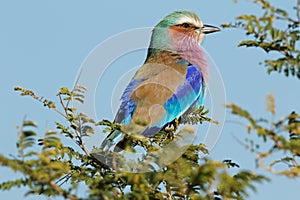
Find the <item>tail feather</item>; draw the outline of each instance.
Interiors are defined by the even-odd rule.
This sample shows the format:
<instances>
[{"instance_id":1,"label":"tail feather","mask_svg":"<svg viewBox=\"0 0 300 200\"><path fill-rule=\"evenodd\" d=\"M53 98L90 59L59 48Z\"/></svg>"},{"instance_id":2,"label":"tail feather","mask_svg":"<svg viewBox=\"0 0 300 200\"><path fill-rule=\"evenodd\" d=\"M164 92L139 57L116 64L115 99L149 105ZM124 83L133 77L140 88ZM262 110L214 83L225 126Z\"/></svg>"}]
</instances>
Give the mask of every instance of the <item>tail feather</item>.
<instances>
[{"instance_id":1,"label":"tail feather","mask_svg":"<svg viewBox=\"0 0 300 200\"><path fill-rule=\"evenodd\" d=\"M124 150L125 149L129 146L133 148L136 144L129 138L124 137L124 138L121 139L116 145L114 149L115 152L119 152Z\"/></svg>"},{"instance_id":2,"label":"tail feather","mask_svg":"<svg viewBox=\"0 0 300 200\"><path fill-rule=\"evenodd\" d=\"M134 147L135 145L133 141L129 138L124 137L124 135L119 131L113 131L105 138L100 147L102 150L106 151L111 150L115 152L120 152L124 150L127 146L131 146Z\"/></svg>"},{"instance_id":3,"label":"tail feather","mask_svg":"<svg viewBox=\"0 0 300 200\"><path fill-rule=\"evenodd\" d=\"M100 147L102 149L105 151L109 150L114 146L121 140L122 140L123 136L122 132L121 132L117 130L116 130L112 132L105 138Z\"/></svg>"},{"instance_id":4,"label":"tail feather","mask_svg":"<svg viewBox=\"0 0 300 200\"><path fill-rule=\"evenodd\" d=\"M112 150L116 152L118 152L122 151L128 146L132 147L136 146L136 143L129 137L124 136L124 134L120 131L116 130L112 132L104 139L104 140L101 145L100 148L105 151ZM143 130L144 131L140 134L146 137L150 137L154 135L159 132L162 128L163 127L152 126L154 127L149 127Z\"/></svg>"}]
</instances>

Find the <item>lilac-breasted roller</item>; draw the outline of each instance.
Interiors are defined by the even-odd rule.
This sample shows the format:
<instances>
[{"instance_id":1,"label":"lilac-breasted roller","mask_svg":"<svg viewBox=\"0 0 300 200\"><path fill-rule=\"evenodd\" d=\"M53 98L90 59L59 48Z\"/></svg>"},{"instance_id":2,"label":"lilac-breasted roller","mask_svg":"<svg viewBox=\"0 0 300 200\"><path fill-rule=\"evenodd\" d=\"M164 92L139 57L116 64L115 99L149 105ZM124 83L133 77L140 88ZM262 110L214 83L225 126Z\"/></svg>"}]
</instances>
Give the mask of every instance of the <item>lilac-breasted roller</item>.
<instances>
[{"instance_id":1,"label":"lilac-breasted roller","mask_svg":"<svg viewBox=\"0 0 300 200\"><path fill-rule=\"evenodd\" d=\"M188 11L175 11L167 16L154 27L147 56L145 62L138 70L125 90L121 98L121 105L115 117L115 122L123 125L129 130L147 137L153 136L170 123L176 119L187 114L193 110L199 108L203 103L208 79L207 64L205 54L201 48L200 44L206 34L221 30L219 28L209 25L204 25L196 14ZM122 132L115 130L106 137L101 146L102 149L107 150L114 146L117 151L123 150L127 140Z\"/></svg>"}]
</instances>

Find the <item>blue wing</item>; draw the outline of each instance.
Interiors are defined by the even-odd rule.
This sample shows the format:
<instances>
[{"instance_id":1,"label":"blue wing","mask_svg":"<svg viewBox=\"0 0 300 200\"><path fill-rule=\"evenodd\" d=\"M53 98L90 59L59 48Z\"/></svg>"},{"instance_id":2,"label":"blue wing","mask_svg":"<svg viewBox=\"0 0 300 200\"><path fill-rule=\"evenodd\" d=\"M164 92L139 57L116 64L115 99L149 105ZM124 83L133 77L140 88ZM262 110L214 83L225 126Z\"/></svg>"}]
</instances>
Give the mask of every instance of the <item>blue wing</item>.
<instances>
[{"instance_id":1,"label":"blue wing","mask_svg":"<svg viewBox=\"0 0 300 200\"><path fill-rule=\"evenodd\" d=\"M130 96L132 91L133 91L141 84L143 80L141 79L133 79L126 88L121 98L121 104L119 109L117 113L115 118L115 122L123 124L129 124L133 113L136 107L137 103L131 100Z\"/></svg>"},{"instance_id":2,"label":"blue wing","mask_svg":"<svg viewBox=\"0 0 300 200\"><path fill-rule=\"evenodd\" d=\"M157 122L148 125L148 127L140 134L146 137L154 135L166 125L182 115L190 108L203 103L204 93L204 87L203 76L200 70L200 68L192 65L189 65L187 69L185 80L183 84L178 86L175 93L165 101L163 105L165 112ZM131 99L131 95L134 90L147 79L133 79L129 84L125 90L121 98L122 102L117 114L115 118L115 122L123 124L130 124L133 115L137 105L137 103ZM101 146L103 148L107 146L109 148L114 144L121 140L123 134L119 131L113 131L105 140Z\"/></svg>"},{"instance_id":3,"label":"blue wing","mask_svg":"<svg viewBox=\"0 0 300 200\"><path fill-rule=\"evenodd\" d=\"M133 91L142 83L143 79L133 79L128 85L124 91L122 96L121 99L121 104L114 121L117 123L124 124L129 124L131 120L132 115L136 107L137 103L131 100L130 96L132 91ZM122 132L118 131L113 131L108 135L102 143L101 146L102 149L107 148L109 149L115 143L122 138Z\"/></svg>"},{"instance_id":4,"label":"blue wing","mask_svg":"<svg viewBox=\"0 0 300 200\"><path fill-rule=\"evenodd\" d=\"M175 93L164 103L164 107L166 111L159 121L146 129L142 134L147 137L151 136L155 134L160 130L167 124L171 122L185 113L189 108L194 107L198 107L203 104L203 100L205 95L205 86L203 80L203 76L199 68L195 66L191 65L188 66L185 80L184 84L179 85Z\"/></svg>"}]
</instances>

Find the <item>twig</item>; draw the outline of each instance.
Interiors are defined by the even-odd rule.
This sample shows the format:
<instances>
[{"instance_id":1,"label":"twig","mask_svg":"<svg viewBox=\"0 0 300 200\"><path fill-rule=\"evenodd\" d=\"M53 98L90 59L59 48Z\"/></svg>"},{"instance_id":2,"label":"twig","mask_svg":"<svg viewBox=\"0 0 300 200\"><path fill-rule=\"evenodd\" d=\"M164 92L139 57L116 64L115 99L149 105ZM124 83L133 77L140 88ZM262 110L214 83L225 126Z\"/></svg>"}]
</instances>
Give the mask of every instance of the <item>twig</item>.
<instances>
[{"instance_id":1,"label":"twig","mask_svg":"<svg viewBox=\"0 0 300 200\"><path fill-rule=\"evenodd\" d=\"M59 96L60 103L63 108L65 113L65 117L69 122L71 126L71 127L75 127L74 129L78 140L80 141L76 142L85 153L88 156L90 156L90 154L86 147L85 146L81 136L81 132L80 131L81 127L80 122L80 118L78 118L79 122L79 127L75 126L77 125L75 124L67 118L69 114L68 111L68 107L70 100L68 100L66 106L64 103L61 95L57 95Z\"/></svg>"},{"instance_id":2,"label":"twig","mask_svg":"<svg viewBox=\"0 0 300 200\"><path fill-rule=\"evenodd\" d=\"M60 187L61 186L69 180L72 176L72 175L73 174L69 173L65 175L56 181L56 184L60 184L58 186ZM59 183L60 182L62 183Z\"/></svg>"},{"instance_id":3,"label":"twig","mask_svg":"<svg viewBox=\"0 0 300 200\"><path fill-rule=\"evenodd\" d=\"M293 19L289 17L285 17L277 16L276 14L275 18L276 16L276 19L287 21L297 24L300 24L300 20L298 20L298 21ZM299 12L298 10L297 14L297 16Z\"/></svg>"},{"instance_id":4,"label":"twig","mask_svg":"<svg viewBox=\"0 0 300 200\"><path fill-rule=\"evenodd\" d=\"M65 115L67 118L68 114L68 110L67 109L68 107L64 105L64 104L61 94L57 95L59 96L61 106L62 106L65 112Z\"/></svg>"},{"instance_id":5,"label":"twig","mask_svg":"<svg viewBox=\"0 0 300 200\"><path fill-rule=\"evenodd\" d=\"M168 197L167 198L168 200L172 200L172 198L170 186L166 180L165 183L167 194Z\"/></svg>"},{"instance_id":6,"label":"twig","mask_svg":"<svg viewBox=\"0 0 300 200\"><path fill-rule=\"evenodd\" d=\"M12 168L13 170L18 171L24 174L29 176L29 178L33 181L37 181L39 185L46 185L48 186L59 194L71 200L77 200L78 198L64 190L60 187L53 181L52 180L48 181L45 181L44 177L40 177L38 173L34 173L32 168L31 168L25 164L24 163L24 162L20 160L16 160L17 163L18 161L18 165L11 164L9 160L3 156L0 155L0 162L2 166L7 166ZM24 166L22 167L24 168L17 167L20 165Z\"/></svg>"},{"instance_id":7,"label":"twig","mask_svg":"<svg viewBox=\"0 0 300 200\"><path fill-rule=\"evenodd\" d=\"M62 188L57 185L56 184L54 181L50 181L49 186L59 194L60 194L66 198L70 199L71 200L75 200L79 199L75 196L71 194L70 194L66 191L62 189Z\"/></svg>"},{"instance_id":8,"label":"twig","mask_svg":"<svg viewBox=\"0 0 300 200\"><path fill-rule=\"evenodd\" d=\"M77 137L79 141L78 144L81 148L86 154L88 156L90 156L90 154L86 147L85 146L81 136L80 130L79 132L78 129L81 129L80 124L78 128L75 126L76 128L74 129ZM73 126L76 125L72 122L69 123Z\"/></svg>"}]
</instances>

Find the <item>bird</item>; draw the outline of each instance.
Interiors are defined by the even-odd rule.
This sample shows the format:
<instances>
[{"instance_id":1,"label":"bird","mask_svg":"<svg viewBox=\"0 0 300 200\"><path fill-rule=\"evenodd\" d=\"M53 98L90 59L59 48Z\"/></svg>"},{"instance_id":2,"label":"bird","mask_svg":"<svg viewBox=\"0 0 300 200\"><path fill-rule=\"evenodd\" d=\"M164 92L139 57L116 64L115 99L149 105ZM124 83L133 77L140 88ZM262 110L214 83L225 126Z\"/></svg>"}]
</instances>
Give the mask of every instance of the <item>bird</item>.
<instances>
[{"instance_id":1,"label":"bird","mask_svg":"<svg viewBox=\"0 0 300 200\"><path fill-rule=\"evenodd\" d=\"M203 105L208 81L208 66L206 56L200 44L206 35L215 32L220 31L219 27L204 24L198 16L194 12L183 10L171 12L165 17L153 28L150 43L147 51L147 55L143 65L138 69L121 96L121 103L114 120L114 122L124 126L126 130L132 131L147 138L151 137L168 125ZM113 147L115 152L124 150L129 140L121 130L112 130L99 147L104 150L109 150Z\"/></svg>"}]
</instances>

